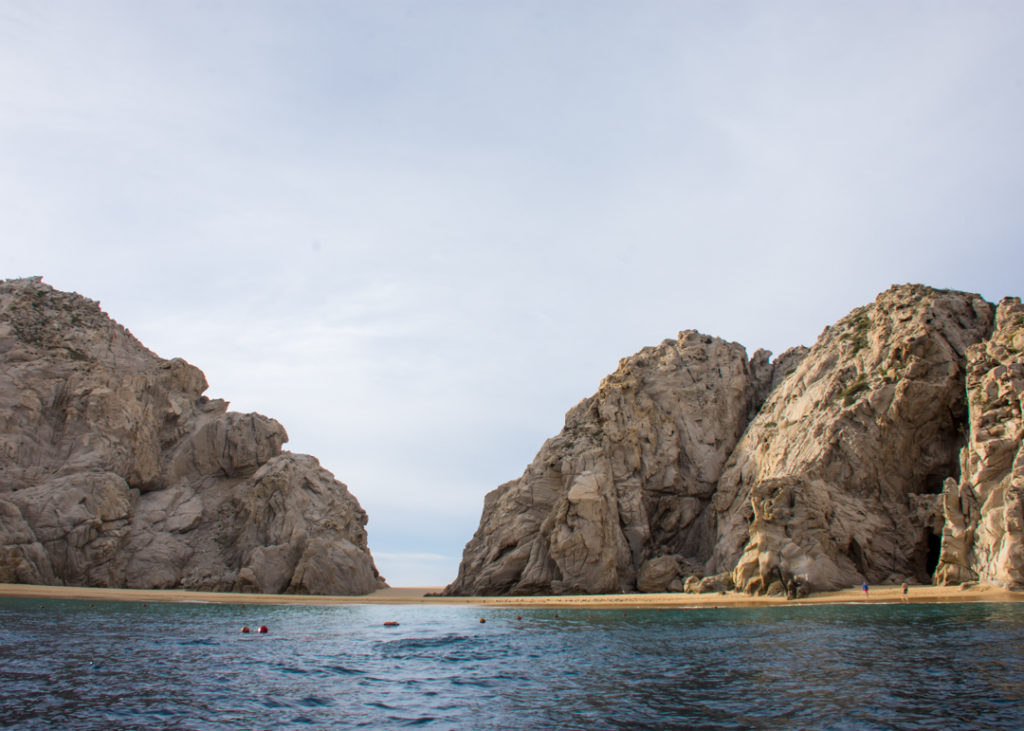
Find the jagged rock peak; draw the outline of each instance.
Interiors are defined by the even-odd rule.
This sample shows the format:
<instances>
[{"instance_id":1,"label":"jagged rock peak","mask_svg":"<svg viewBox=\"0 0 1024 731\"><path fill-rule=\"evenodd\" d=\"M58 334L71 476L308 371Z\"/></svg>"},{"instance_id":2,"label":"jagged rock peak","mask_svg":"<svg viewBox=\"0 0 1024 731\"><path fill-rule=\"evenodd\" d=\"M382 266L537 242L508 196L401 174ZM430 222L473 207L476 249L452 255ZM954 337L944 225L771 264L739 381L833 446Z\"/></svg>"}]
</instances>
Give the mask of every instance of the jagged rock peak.
<instances>
[{"instance_id":1,"label":"jagged rock peak","mask_svg":"<svg viewBox=\"0 0 1024 731\"><path fill-rule=\"evenodd\" d=\"M364 594L382 585L366 543L366 515L352 494L313 458L281 451L288 435L279 423L262 415L227 412L227 401L206 399L207 382L201 371L181 359L161 360L101 310L98 302L56 290L35 277L0 282L0 577L0 581L78 585L281 592Z\"/></svg>"},{"instance_id":2,"label":"jagged rock peak","mask_svg":"<svg viewBox=\"0 0 1024 731\"><path fill-rule=\"evenodd\" d=\"M100 308L100 303L77 294L57 290L44 283L41 276L4 280L1 284L4 296L2 304L4 324L15 338L10 344L16 349L7 356L16 360L36 351L85 363L96 361L111 363L116 362L119 368L143 367L159 359L136 339L128 330L108 317Z\"/></svg>"},{"instance_id":3,"label":"jagged rock peak","mask_svg":"<svg viewBox=\"0 0 1024 731\"><path fill-rule=\"evenodd\" d=\"M753 370L742 346L688 330L654 347L649 347L620 362L617 370L603 380L596 394L568 411L562 433L547 441L520 479L502 485L487 496L479 529L466 548L457 580L445 590L449 594L549 593L596 593L635 590L640 573L647 587L652 583L649 561L671 555L678 565L702 564L712 542L713 526L706 521L706 508L727 457L740 436L759 397L776 374L764 353ZM792 368L797 355L788 355L783 366Z\"/></svg>"}]
</instances>

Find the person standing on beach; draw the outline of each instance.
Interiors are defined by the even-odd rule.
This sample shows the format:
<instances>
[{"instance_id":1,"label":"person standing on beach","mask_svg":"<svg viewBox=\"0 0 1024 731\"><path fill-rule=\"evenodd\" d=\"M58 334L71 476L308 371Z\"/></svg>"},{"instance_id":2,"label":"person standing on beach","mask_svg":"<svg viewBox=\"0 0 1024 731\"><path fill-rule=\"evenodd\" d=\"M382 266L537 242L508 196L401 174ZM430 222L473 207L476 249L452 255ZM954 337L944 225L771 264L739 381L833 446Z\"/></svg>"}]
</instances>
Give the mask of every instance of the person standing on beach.
<instances>
[{"instance_id":1,"label":"person standing on beach","mask_svg":"<svg viewBox=\"0 0 1024 731\"><path fill-rule=\"evenodd\" d=\"M902 595L902 601L904 602L908 601L908 592L909 588L907 583L905 582L901 585Z\"/></svg>"},{"instance_id":2,"label":"person standing on beach","mask_svg":"<svg viewBox=\"0 0 1024 731\"><path fill-rule=\"evenodd\" d=\"M864 590L865 597L868 597L868 594L869 588L867 583L863 583L862 586L863 592Z\"/></svg>"}]
</instances>

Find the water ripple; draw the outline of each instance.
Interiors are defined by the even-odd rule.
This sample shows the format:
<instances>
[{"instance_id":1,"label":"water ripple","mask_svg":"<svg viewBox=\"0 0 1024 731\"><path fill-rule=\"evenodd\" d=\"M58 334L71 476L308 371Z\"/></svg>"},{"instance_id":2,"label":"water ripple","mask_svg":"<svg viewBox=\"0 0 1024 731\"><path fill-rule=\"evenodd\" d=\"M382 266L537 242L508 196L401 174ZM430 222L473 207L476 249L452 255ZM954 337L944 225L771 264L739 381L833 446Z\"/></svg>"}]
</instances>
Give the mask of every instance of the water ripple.
<instances>
[{"instance_id":1,"label":"water ripple","mask_svg":"<svg viewBox=\"0 0 1024 731\"><path fill-rule=\"evenodd\" d=\"M216 605L162 605L106 604L93 608L79 602L47 602L45 609L24 600L0 599L0 726L21 729L130 727L135 728L499 728L632 729L636 728L1017 729L1024 698L1024 605L891 605L664 611L581 611L517 610L518 621L508 611L463 607L270 607L255 609ZM272 636L240 636L240 624L271 625ZM383 633L383 621L393 619L401 626Z\"/></svg>"}]
</instances>

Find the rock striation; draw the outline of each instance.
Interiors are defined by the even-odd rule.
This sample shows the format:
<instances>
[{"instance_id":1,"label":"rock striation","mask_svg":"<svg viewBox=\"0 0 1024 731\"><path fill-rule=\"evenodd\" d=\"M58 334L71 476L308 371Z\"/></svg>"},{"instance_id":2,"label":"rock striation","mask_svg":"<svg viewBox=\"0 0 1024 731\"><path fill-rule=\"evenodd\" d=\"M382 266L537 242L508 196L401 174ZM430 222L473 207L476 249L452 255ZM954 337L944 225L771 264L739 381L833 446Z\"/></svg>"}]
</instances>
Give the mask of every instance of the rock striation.
<instances>
[{"instance_id":1,"label":"rock striation","mask_svg":"<svg viewBox=\"0 0 1024 731\"><path fill-rule=\"evenodd\" d=\"M367 546L365 513L353 495L312 457L281 451L288 435L279 423L262 415L228 412L228 402L203 396L207 383L202 371L180 359L162 360L101 311L98 302L50 288L38 278L3 281L0 289L0 582L277 593L364 594L383 586Z\"/></svg>"},{"instance_id":2,"label":"rock striation","mask_svg":"<svg viewBox=\"0 0 1024 731\"><path fill-rule=\"evenodd\" d=\"M717 488L712 507L718 536L707 571L731 571L736 587L754 592L781 587L799 575L815 590L835 589L861 583L926 582L935 566L934 539L942 527L938 496L945 478L956 473L966 409L963 382L967 348L989 336L994 309L978 296L916 287L892 288L825 331L794 373L773 391L736 446Z\"/></svg>"},{"instance_id":3,"label":"rock striation","mask_svg":"<svg viewBox=\"0 0 1024 731\"><path fill-rule=\"evenodd\" d=\"M450 594L602 593L635 590L639 582L648 590L681 589L683 575L697 570L707 560L716 530L708 508L727 458L780 368L794 368L803 353L795 350L773 365L762 350L749 361L742 346L689 331L621 361L618 370L604 380L597 393L569 411L562 433L548 441L520 479L505 484L487 496L480 527L467 546L457 580L446 590Z\"/></svg>"},{"instance_id":4,"label":"rock striation","mask_svg":"<svg viewBox=\"0 0 1024 731\"><path fill-rule=\"evenodd\" d=\"M1003 586L1024 587L1024 430L1024 309L1019 298L1007 298L1000 302L997 310L995 331L990 339L968 348L966 383L969 417L969 441L960 455L960 478L946 478L942 495L944 522L940 555L936 578L938 583L951 584L977 580Z\"/></svg>"},{"instance_id":5,"label":"rock striation","mask_svg":"<svg viewBox=\"0 0 1024 731\"><path fill-rule=\"evenodd\" d=\"M457 579L445 590L448 595L742 590L752 593L815 591L868 583L978 580L1024 588L1022 415L1024 321L1019 300L1005 300L997 309L977 295L906 284L893 287L824 331L812 348L794 348L774 360L763 350L748 359L744 347L690 331L624 360L593 396L570 410L562 433L546 442L524 475L487 495L479 529L467 545Z\"/></svg>"}]
</instances>

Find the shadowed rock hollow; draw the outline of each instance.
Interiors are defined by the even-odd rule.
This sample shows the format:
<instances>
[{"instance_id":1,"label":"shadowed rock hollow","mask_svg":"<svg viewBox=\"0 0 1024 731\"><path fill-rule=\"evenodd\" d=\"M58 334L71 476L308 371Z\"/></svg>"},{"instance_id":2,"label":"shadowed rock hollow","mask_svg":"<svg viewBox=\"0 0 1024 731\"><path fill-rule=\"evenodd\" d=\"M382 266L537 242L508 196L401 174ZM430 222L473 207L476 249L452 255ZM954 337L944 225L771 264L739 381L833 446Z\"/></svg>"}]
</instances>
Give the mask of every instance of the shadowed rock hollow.
<instances>
[{"instance_id":1,"label":"shadowed rock hollow","mask_svg":"<svg viewBox=\"0 0 1024 731\"><path fill-rule=\"evenodd\" d=\"M891 288L824 331L812 349L794 348L772 362L764 350L747 359L744 347L689 331L623 361L595 394L568 412L562 433L548 441L521 478L501 486L486 497L480 526L466 547L457 579L446 590L447 594L578 593L741 589L753 593L832 589L862 583L947 581L977 578L1008 586L1022 586L1021 351L1024 347L1019 300L1004 300L995 323L995 308L977 295L906 285Z\"/></svg>"},{"instance_id":2,"label":"shadowed rock hollow","mask_svg":"<svg viewBox=\"0 0 1024 731\"><path fill-rule=\"evenodd\" d=\"M97 302L55 290L36 278L2 282L0 291L0 581L91 586L362 595L383 586L366 543L366 515L348 489L311 457L281 451L287 433L279 423L262 415L227 412L227 402L203 397L207 384L203 373L183 360L161 360L101 311Z\"/></svg>"}]
</instances>

